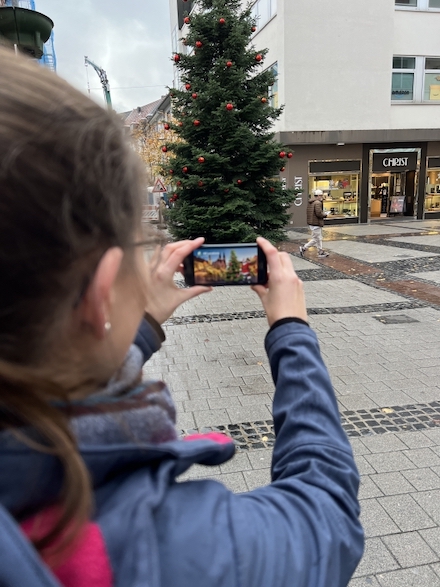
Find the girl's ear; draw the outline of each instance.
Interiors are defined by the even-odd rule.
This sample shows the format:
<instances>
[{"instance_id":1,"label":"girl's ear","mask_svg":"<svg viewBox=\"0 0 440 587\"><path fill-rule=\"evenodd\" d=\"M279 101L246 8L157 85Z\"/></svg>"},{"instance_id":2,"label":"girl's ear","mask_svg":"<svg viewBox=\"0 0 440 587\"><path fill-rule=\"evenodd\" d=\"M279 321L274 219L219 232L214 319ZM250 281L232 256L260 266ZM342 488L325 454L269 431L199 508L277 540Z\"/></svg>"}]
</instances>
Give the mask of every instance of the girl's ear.
<instances>
[{"instance_id":1,"label":"girl's ear","mask_svg":"<svg viewBox=\"0 0 440 587\"><path fill-rule=\"evenodd\" d=\"M121 264L123 256L122 248L114 247L107 250L102 257L98 265L94 275L83 297L78 310L81 322L87 325L98 339L104 338L111 319L113 299L113 289Z\"/></svg>"}]
</instances>

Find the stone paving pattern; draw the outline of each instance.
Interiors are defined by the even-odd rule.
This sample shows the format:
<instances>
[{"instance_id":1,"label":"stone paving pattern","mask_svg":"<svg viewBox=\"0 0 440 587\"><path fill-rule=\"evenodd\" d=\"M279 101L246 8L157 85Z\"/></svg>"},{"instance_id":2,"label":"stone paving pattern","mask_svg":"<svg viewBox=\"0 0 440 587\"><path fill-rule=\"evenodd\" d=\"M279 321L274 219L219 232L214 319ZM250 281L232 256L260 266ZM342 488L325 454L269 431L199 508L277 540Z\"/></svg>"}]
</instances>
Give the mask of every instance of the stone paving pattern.
<instances>
[{"instance_id":1,"label":"stone paving pattern","mask_svg":"<svg viewBox=\"0 0 440 587\"><path fill-rule=\"evenodd\" d=\"M307 232L296 228L282 248L292 252L292 260L305 284L308 307L324 314L310 312L310 321L318 336L322 352L334 385L344 425L350 437L361 476L360 496L363 522L367 537L365 554L349 587L440 587L440 296L438 289L440 270L440 221L388 222L362 226L335 226L325 230L325 247L332 252L328 259L318 260L313 250L305 261L297 256L298 244L307 240ZM218 480L236 492L252 490L270 481L271 444L273 440L271 413L273 385L263 343L268 327L256 295L246 287L227 287L189 302L176 313L177 323L170 321L165 325L167 339L162 350L147 363L145 370L149 377L165 379L172 389L177 406L179 428L186 431L220 428L237 439L239 449L233 461L217 467L193 467L182 479L205 477ZM187 323L183 320L204 316L201 322ZM232 313L242 313L233 320L227 317ZM219 320L210 322L211 315L216 315Z\"/></svg>"}]
</instances>

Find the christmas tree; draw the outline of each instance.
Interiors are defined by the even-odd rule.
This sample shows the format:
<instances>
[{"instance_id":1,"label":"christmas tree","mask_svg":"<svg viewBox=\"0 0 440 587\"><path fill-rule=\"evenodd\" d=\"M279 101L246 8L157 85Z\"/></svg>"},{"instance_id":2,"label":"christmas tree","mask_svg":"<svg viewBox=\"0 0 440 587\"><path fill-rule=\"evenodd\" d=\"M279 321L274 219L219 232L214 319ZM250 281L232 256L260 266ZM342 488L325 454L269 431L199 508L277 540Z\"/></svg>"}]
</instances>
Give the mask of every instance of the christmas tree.
<instances>
[{"instance_id":1,"label":"christmas tree","mask_svg":"<svg viewBox=\"0 0 440 587\"><path fill-rule=\"evenodd\" d=\"M230 255L230 259L228 265L226 275L227 280L233 281L237 279L240 273L241 265L234 250L232 250Z\"/></svg>"},{"instance_id":2,"label":"christmas tree","mask_svg":"<svg viewBox=\"0 0 440 587\"><path fill-rule=\"evenodd\" d=\"M182 140L163 144L162 150L171 154L169 165L163 172L174 187L174 206L168 216L171 233L178 238L193 238L203 235L207 242L252 242L259 234L276 242L284 237L284 228L289 219L288 207L295 197L295 191L283 189L279 174L290 154L285 152L281 144L274 141L272 128L282 109L272 107L270 91L275 79L270 69L264 70L264 59L268 50L258 50L250 43L257 24L252 18L250 8L242 11L241 0L196 0L191 16L184 17L190 31L183 41L188 53L176 53L173 58L180 72L182 87L171 89L175 122L170 126Z\"/></svg>"}]
</instances>

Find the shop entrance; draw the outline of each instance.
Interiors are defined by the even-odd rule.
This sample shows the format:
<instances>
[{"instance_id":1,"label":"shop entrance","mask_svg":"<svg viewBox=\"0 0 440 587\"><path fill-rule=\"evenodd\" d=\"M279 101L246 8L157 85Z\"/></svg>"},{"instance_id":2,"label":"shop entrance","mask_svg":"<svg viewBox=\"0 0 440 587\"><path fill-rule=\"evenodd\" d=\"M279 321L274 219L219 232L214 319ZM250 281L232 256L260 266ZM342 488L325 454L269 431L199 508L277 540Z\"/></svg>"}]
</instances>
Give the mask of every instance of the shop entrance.
<instances>
[{"instance_id":1,"label":"shop entrance","mask_svg":"<svg viewBox=\"0 0 440 587\"><path fill-rule=\"evenodd\" d=\"M416 199L418 179L419 157L419 150L401 151L387 150L383 151L373 151L371 159L370 188L370 219L413 217L416 211Z\"/></svg>"},{"instance_id":2,"label":"shop entrance","mask_svg":"<svg viewBox=\"0 0 440 587\"><path fill-rule=\"evenodd\" d=\"M413 216L415 205L415 171L407 171L405 172L397 172L385 174L372 174L371 201L370 215L371 219L387 217L391 218L405 216Z\"/></svg>"}]
</instances>

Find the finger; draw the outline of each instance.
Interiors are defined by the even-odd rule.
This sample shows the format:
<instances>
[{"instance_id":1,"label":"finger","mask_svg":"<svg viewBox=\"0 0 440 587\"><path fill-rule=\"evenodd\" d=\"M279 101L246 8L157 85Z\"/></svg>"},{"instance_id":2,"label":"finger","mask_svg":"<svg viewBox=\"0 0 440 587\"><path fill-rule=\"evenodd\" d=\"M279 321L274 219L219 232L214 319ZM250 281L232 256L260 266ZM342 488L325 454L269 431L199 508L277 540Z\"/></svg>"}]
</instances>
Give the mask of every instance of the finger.
<instances>
[{"instance_id":1,"label":"finger","mask_svg":"<svg viewBox=\"0 0 440 587\"><path fill-rule=\"evenodd\" d=\"M285 252L281 252L280 254L279 252L280 260L281 264L284 270L292 274L296 273L295 272L291 258L289 254Z\"/></svg>"},{"instance_id":2,"label":"finger","mask_svg":"<svg viewBox=\"0 0 440 587\"><path fill-rule=\"evenodd\" d=\"M179 290L179 295L181 299L180 303L184 303L184 302L189 300L202 294L211 292L213 288L204 286L194 286L187 289L183 289Z\"/></svg>"},{"instance_id":3,"label":"finger","mask_svg":"<svg viewBox=\"0 0 440 587\"><path fill-rule=\"evenodd\" d=\"M260 300L264 300L262 299L267 295L268 291L266 287L262 285L254 285L250 287L252 288L251 289L259 296Z\"/></svg>"},{"instance_id":4,"label":"finger","mask_svg":"<svg viewBox=\"0 0 440 587\"><path fill-rule=\"evenodd\" d=\"M262 237L258 237L257 242L265 254L267 259L269 270L278 274L281 270L281 263L279 257L279 252L269 241Z\"/></svg>"},{"instance_id":5,"label":"finger","mask_svg":"<svg viewBox=\"0 0 440 587\"><path fill-rule=\"evenodd\" d=\"M173 251L172 252L167 261L167 265L175 272L178 270L183 261L188 255L201 246L205 240L201 237L193 241L183 241L181 246Z\"/></svg>"},{"instance_id":6,"label":"finger","mask_svg":"<svg viewBox=\"0 0 440 587\"><path fill-rule=\"evenodd\" d=\"M202 245L204 241L204 237L199 237L193 240L186 239L188 240L179 241L166 245L163 251L163 259L166 263L170 257L177 251L183 250L188 251L187 255L193 250L194 250Z\"/></svg>"}]
</instances>

